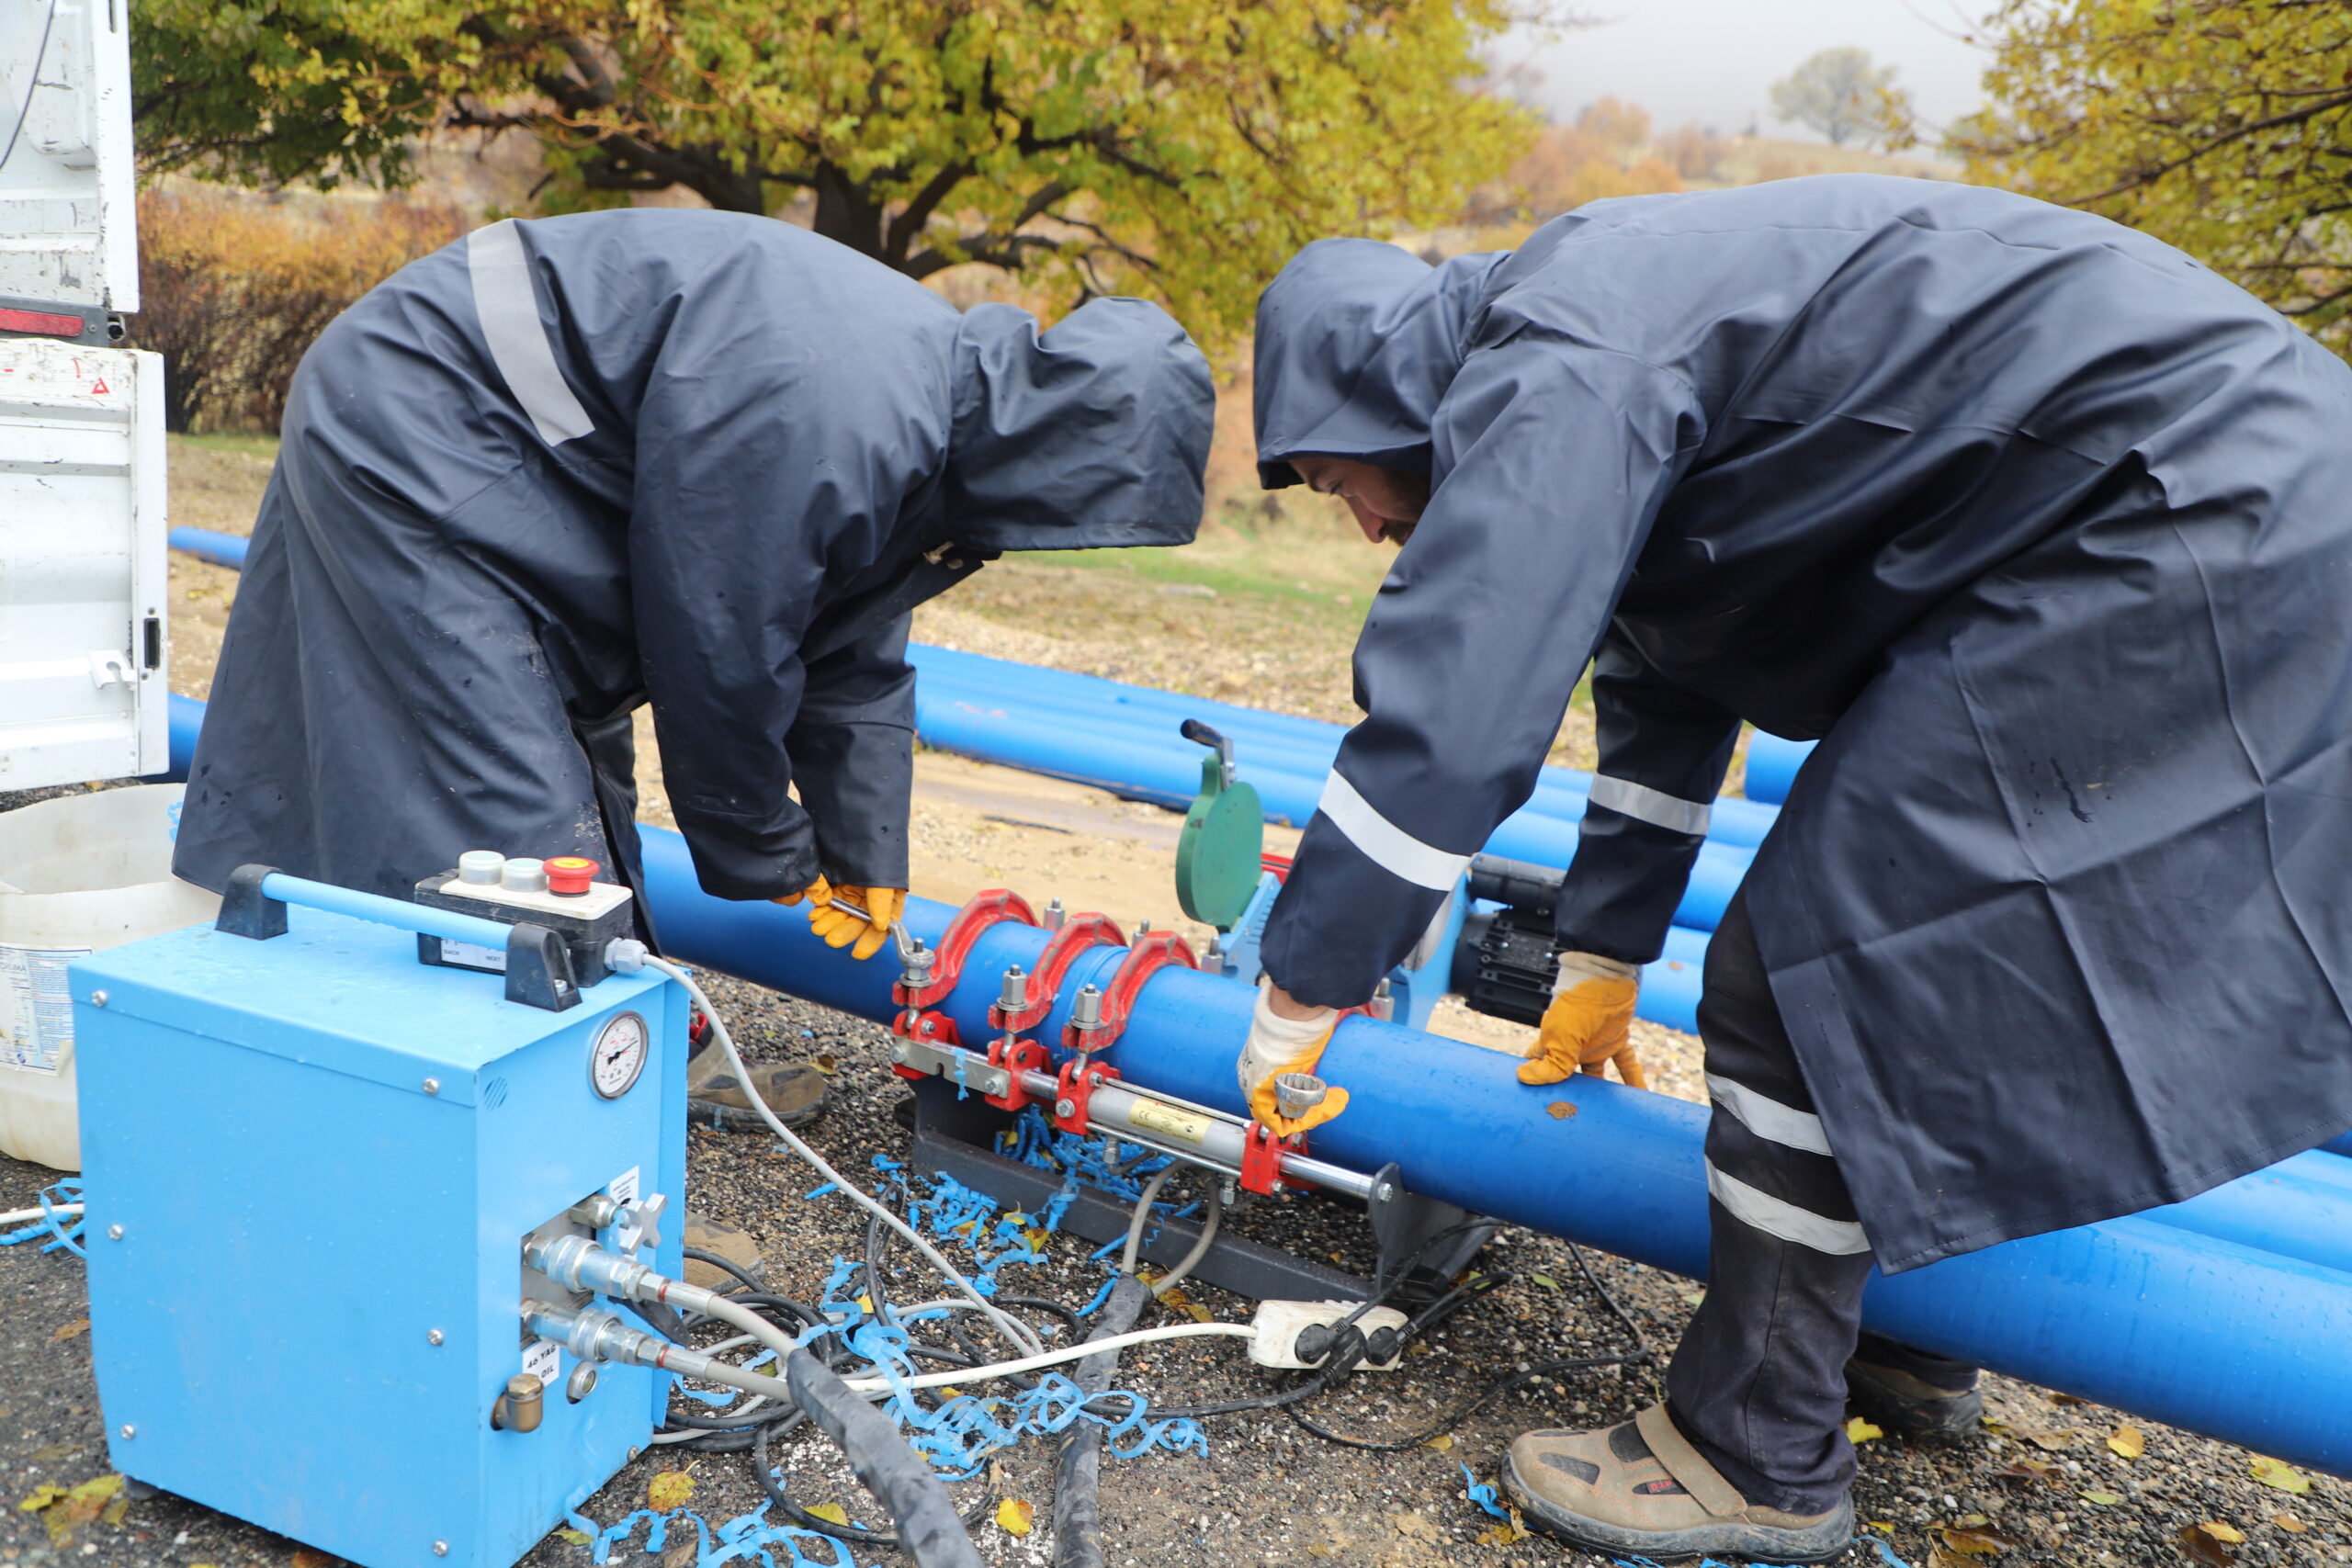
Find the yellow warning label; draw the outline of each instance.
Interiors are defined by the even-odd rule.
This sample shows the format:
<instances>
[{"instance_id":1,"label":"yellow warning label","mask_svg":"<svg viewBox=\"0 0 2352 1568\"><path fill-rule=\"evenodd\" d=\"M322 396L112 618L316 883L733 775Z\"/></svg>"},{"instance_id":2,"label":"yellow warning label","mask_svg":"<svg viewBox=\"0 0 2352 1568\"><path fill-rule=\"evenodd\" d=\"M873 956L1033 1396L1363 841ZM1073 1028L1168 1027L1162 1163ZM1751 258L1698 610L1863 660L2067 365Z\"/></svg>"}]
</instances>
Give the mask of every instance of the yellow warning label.
<instances>
[{"instance_id":1,"label":"yellow warning label","mask_svg":"<svg viewBox=\"0 0 2352 1568\"><path fill-rule=\"evenodd\" d=\"M1206 1116L1150 1100L1139 1100L1130 1112L1131 1124L1138 1131L1154 1133L1195 1145L1203 1145L1211 1122Z\"/></svg>"}]
</instances>

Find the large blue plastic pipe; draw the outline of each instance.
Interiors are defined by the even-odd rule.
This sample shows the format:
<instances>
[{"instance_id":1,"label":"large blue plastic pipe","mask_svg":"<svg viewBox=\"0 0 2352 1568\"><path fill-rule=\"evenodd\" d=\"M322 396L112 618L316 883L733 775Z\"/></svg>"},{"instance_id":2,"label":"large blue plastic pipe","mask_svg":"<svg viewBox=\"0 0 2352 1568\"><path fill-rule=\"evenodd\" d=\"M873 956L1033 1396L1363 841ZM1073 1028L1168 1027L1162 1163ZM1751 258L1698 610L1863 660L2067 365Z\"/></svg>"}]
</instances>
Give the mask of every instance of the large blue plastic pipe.
<instances>
[{"instance_id":1,"label":"large blue plastic pipe","mask_svg":"<svg viewBox=\"0 0 2352 1568\"><path fill-rule=\"evenodd\" d=\"M1747 800L1775 807L1785 802L1800 768L1817 742L1788 740L1758 731L1751 735L1746 761L1745 788Z\"/></svg>"},{"instance_id":2,"label":"large blue plastic pipe","mask_svg":"<svg viewBox=\"0 0 2352 1568\"><path fill-rule=\"evenodd\" d=\"M2068 1393L2341 1475L2352 1467L2352 1275L2137 1216L2004 1245L1870 1285L1864 1320L1879 1332ZM1350 1111L1317 1134L1317 1156L1364 1169L1396 1160L1414 1190L1693 1277L1704 1276L1708 1212L1701 1149L1705 1109L1589 1077L1536 1089L1517 1084L1508 1056L1392 1025L1350 1019L1323 1056L1323 1072L1352 1093ZM700 894L677 836L651 829L645 833L649 894L664 944L679 957L875 1020L890 1015L888 959L860 964L810 937L797 912L764 904L729 904ZM1249 1024L1250 988L1215 976L1170 970L1151 980L1113 1060L1138 1086L1239 1111L1231 1065ZM982 935L945 1010L971 1040L987 1037L986 1008L1007 964L1035 965L1045 932L1002 925ZM954 911L929 900L911 900L907 917L917 933L935 942ZM1121 953L1097 949L1072 970L1062 993L1107 978ZM1063 1019L1059 1009L1038 1033L1056 1040Z\"/></svg>"},{"instance_id":3,"label":"large blue plastic pipe","mask_svg":"<svg viewBox=\"0 0 2352 1568\"><path fill-rule=\"evenodd\" d=\"M243 536L187 527L169 529L167 539L169 547L241 571L244 566L250 540Z\"/></svg>"}]
</instances>

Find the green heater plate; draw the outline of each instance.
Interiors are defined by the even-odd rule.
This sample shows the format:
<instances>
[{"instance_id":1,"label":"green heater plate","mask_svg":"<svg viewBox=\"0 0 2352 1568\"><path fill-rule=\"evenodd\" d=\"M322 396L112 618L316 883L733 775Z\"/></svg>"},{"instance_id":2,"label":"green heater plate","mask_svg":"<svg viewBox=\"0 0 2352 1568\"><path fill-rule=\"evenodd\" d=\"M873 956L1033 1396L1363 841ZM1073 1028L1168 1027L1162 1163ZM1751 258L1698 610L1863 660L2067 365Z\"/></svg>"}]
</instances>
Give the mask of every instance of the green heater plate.
<instances>
[{"instance_id":1,"label":"green heater plate","mask_svg":"<svg viewBox=\"0 0 2352 1568\"><path fill-rule=\"evenodd\" d=\"M1176 873L1179 903L1187 917L1223 931L1231 929L1244 912L1260 880L1263 834L1262 808L1256 790L1245 781L1225 785L1217 757L1204 758L1202 788L1187 812L1177 850Z\"/></svg>"}]
</instances>

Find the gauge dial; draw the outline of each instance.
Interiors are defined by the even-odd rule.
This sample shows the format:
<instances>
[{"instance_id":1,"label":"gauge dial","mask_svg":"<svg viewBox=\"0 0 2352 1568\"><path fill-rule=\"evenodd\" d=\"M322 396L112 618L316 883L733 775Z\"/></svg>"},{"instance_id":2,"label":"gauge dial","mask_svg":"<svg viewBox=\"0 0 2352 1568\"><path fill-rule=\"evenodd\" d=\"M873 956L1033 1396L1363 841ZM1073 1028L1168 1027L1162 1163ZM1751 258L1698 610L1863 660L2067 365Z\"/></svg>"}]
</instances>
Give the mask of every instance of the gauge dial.
<instances>
[{"instance_id":1,"label":"gauge dial","mask_svg":"<svg viewBox=\"0 0 2352 1568\"><path fill-rule=\"evenodd\" d=\"M609 1020L595 1034L592 1047L590 1066L592 1085L598 1095L607 1100L617 1100L636 1084L647 1059L650 1036L644 1019L635 1012L623 1012Z\"/></svg>"}]
</instances>

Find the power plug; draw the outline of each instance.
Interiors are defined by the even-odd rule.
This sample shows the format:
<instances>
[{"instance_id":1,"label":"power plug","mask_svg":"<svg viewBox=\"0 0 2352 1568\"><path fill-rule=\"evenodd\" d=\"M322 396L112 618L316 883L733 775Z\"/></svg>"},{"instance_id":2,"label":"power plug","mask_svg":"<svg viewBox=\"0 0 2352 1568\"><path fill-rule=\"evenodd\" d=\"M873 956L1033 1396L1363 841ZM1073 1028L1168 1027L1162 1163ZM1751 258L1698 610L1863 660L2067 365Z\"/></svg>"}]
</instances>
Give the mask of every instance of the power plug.
<instances>
[{"instance_id":1,"label":"power plug","mask_svg":"<svg viewBox=\"0 0 2352 1568\"><path fill-rule=\"evenodd\" d=\"M1321 1365L1329 1356L1334 1326L1358 1310L1360 1303L1339 1302L1292 1302L1269 1300L1261 1303L1250 1324L1253 1332L1249 1353L1253 1363L1271 1368L1305 1369ZM1400 1364L1402 1346L1396 1334L1408 1322L1404 1314L1392 1308L1375 1307L1363 1311L1351 1325L1374 1345L1391 1346L1385 1359L1375 1359L1369 1354L1355 1366L1357 1371L1394 1371Z\"/></svg>"}]
</instances>

